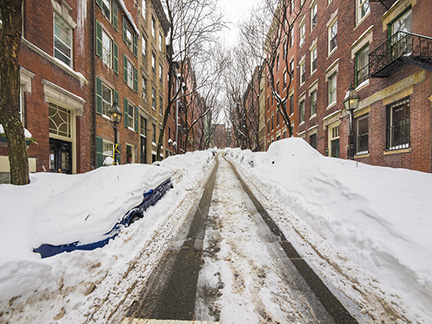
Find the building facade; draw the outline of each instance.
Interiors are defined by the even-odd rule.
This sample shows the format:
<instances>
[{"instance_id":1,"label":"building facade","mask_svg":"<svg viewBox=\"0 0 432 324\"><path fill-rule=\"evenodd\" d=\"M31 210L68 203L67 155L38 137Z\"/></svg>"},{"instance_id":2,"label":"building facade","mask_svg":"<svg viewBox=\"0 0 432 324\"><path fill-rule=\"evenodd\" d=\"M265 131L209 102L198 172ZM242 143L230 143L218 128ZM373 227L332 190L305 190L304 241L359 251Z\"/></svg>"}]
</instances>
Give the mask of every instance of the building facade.
<instances>
[{"instance_id":1,"label":"building facade","mask_svg":"<svg viewBox=\"0 0 432 324\"><path fill-rule=\"evenodd\" d=\"M292 58L294 69L293 88L286 90L293 94L293 107L294 135L303 138L324 155L343 158L350 158L375 165L407 168L431 173L432 150L431 133L432 55L432 30L429 25L424 23L432 11L432 2L424 0L350 0L350 5L340 0L299 0L299 4L304 3L300 18L293 29L294 50L288 54ZM276 113L272 109L270 94L267 100L267 144L284 136L279 131ZM345 111L344 98L351 83L360 98L358 106L353 112ZM280 69L293 68L281 65ZM353 139L350 144L350 133Z\"/></svg>"},{"instance_id":2,"label":"building facade","mask_svg":"<svg viewBox=\"0 0 432 324\"><path fill-rule=\"evenodd\" d=\"M20 104L21 118L25 128L29 130L36 142L28 146L29 166L30 172L52 172L73 173L89 171L95 166L94 156L90 154L95 142L89 131L94 128L93 104L91 97L92 70L86 58L92 56L91 47L84 45L91 43L91 31L87 13L91 11L91 3L76 1L53 1L48 0L35 2L25 0L22 7L23 19L22 41L19 58L20 68L21 97ZM9 182L9 165L6 141L0 140L0 170L1 182Z\"/></svg>"},{"instance_id":3,"label":"building facade","mask_svg":"<svg viewBox=\"0 0 432 324\"><path fill-rule=\"evenodd\" d=\"M139 3L131 0L96 0L92 1L60 0L28 1L23 0L23 19L22 42L19 56L21 85L21 116L24 126L31 134L34 142L28 148L30 172L58 172L74 174L89 171L103 165L105 160L116 153L118 163L150 163L156 159L156 145L162 124L162 118L167 102L167 66L165 37L169 29L169 24L159 0L144 0ZM9 182L9 162L5 137L0 136L0 182ZM108 110L116 104L120 109L123 118L116 128L116 139L113 124ZM174 144L167 134L164 147ZM163 149L161 158L168 155L168 150Z\"/></svg>"}]
</instances>

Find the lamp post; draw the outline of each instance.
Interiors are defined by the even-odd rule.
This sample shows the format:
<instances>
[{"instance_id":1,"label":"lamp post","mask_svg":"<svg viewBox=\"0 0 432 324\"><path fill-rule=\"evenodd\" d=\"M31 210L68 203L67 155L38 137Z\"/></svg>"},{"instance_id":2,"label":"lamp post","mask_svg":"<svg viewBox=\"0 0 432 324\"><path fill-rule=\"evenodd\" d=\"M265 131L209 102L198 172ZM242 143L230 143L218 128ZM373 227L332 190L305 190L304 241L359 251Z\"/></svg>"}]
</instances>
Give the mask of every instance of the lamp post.
<instances>
[{"instance_id":1,"label":"lamp post","mask_svg":"<svg viewBox=\"0 0 432 324\"><path fill-rule=\"evenodd\" d=\"M117 125L121 122L122 116L122 114L117 102L115 100L114 103L108 110L108 114L112 121L113 121L114 127L114 164L117 164L117 152L116 154L118 141L117 140Z\"/></svg>"},{"instance_id":2,"label":"lamp post","mask_svg":"<svg viewBox=\"0 0 432 324\"><path fill-rule=\"evenodd\" d=\"M350 115L349 126L349 132L348 145L349 143L348 152L348 158L353 159L354 159L354 144L353 121L353 112L356 108L357 109L360 98L359 96L353 87L350 83L349 88L343 101L346 110L349 114Z\"/></svg>"}]
</instances>

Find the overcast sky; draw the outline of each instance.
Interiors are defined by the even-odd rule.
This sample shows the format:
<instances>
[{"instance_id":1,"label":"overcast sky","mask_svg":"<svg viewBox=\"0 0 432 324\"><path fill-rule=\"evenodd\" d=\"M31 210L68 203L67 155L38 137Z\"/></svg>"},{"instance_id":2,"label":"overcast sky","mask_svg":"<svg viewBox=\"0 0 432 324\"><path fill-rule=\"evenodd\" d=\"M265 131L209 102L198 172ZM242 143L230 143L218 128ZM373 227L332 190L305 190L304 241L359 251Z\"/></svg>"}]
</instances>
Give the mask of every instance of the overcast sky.
<instances>
[{"instance_id":1,"label":"overcast sky","mask_svg":"<svg viewBox=\"0 0 432 324\"><path fill-rule=\"evenodd\" d=\"M225 15L226 19L230 24L229 26L230 30L226 30L224 33L227 45L234 45L237 39L238 31L237 24L243 19L248 16L251 8L261 0L219 0L219 5L222 12Z\"/></svg>"}]
</instances>

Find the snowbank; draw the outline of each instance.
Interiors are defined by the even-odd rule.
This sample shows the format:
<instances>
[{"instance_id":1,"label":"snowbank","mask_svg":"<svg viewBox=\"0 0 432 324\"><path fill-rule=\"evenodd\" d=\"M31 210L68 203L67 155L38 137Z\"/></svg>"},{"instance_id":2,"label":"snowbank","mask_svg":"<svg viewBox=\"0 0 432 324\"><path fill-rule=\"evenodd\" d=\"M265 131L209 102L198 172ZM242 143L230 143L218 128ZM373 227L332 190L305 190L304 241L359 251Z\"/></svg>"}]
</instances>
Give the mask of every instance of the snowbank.
<instances>
[{"instance_id":1,"label":"snowbank","mask_svg":"<svg viewBox=\"0 0 432 324\"><path fill-rule=\"evenodd\" d=\"M249 151L227 150L226 154L242 166L252 178L258 181L260 186L269 191L317 234L331 250L338 251L346 258L364 270L370 278L376 278L389 295L394 294L402 298L408 307L406 318L414 322L417 315L432 320L432 234L432 216L430 206L432 194L432 175L411 170L371 166L353 161L324 157L302 139L292 138L273 143L267 153L254 154Z\"/></svg>"},{"instance_id":2,"label":"snowbank","mask_svg":"<svg viewBox=\"0 0 432 324\"><path fill-rule=\"evenodd\" d=\"M25 186L0 185L0 226L0 322L23 323L49 323L58 321L65 323L106 323L105 312L111 314L113 308L128 307L123 298L132 291L138 277L151 272L172 234L178 230L181 220L171 218L187 195L200 184L213 160L211 151L172 157L163 161L161 166L135 164L105 167L84 174L74 175L39 173L32 175L30 184ZM145 191L155 187L170 175L174 186L155 206L149 208L142 219L122 230L119 236L112 240L105 247L90 251L76 251L42 259L32 249L42 243L60 244L78 240L84 242L106 232L128 210L141 202ZM184 217L188 211L182 211L175 217ZM131 271L131 267L143 267L141 271ZM111 295L113 289L119 290L115 295ZM109 295L109 303L104 301Z\"/></svg>"}]
</instances>

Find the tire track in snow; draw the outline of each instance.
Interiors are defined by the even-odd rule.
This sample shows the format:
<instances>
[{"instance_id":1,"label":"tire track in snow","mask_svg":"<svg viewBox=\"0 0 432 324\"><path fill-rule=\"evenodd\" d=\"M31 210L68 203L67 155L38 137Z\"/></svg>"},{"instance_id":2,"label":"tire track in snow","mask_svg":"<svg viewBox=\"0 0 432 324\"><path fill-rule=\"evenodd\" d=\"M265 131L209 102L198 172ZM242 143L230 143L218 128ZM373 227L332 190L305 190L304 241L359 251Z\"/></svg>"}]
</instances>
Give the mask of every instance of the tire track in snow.
<instances>
[{"instance_id":1,"label":"tire track in snow","mask_svg":"<svg viewBox=\"0 0 432 324\"><path fill-rule=\"evenodd\" d=\"M276 236L272 234L245 192L227 162L221 159L220 166L209 216L207 232L206 231L204 265L200 275L198 286L198 299L196 309L196 318L203 320L219 320L224 323L335 323L331 317L316 298L286 255L282 252Z\"/></svg>"}]
</instances>

